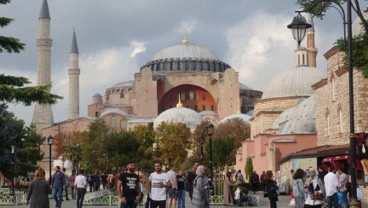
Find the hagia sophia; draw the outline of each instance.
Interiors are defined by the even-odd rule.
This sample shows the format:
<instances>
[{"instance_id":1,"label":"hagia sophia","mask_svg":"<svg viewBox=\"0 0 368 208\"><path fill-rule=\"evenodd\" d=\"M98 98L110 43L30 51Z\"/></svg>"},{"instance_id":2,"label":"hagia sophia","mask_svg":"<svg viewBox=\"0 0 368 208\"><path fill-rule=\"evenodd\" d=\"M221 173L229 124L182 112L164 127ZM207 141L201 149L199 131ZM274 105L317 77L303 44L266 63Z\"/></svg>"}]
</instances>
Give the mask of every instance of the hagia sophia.
<instances>
[{"instance_id":1,"label":"hagia sophia","mask_svg":"<svg viewBox=\"0 0 368 208\"><path fill-rule=\"evenodd\" d=\"M210 121L216 126L230 118L239 118L249 123L251 127L251 137L245 139L237 151L234 169L243 171L247 157L251 157L253 161L253 169L259 173L268 170L276 172L279 178L288 177L291 169L314 167L321 165L326 167L333 165L348 170L350 160L349 151L349 128L348 71L343 61L343 53L335 47L324 53L328 66L317 69L316 57L318 51L315 45L315 32L312 19L310 15L307 22L313 26L306 31L306 47L300 46L295 51L295 67L278 74L268 84L263 93L239 82L238 72L231 67L231 63L225 63L209 49L193 42L186 34L181 42L165 47L153 55L134 75L131 80L123 80L104 90L104 94L95 93L89 106L87 117L79 117L79 75L80 71L78 61L79 54L76 35L74 32L69 58L69 120L54 123L51 107L47 105L36 107L32 122L43 136L71 133L75 131L84 131L95 118L103 118L110 127L120 130L128 130L137 126L152 123L156 126L162 122L175 123L185 123L193 132L197 125L204 121ZM47 0L44 0L39 19L40 30L37 42L38 49L38 84L50 84L50 50L52 43L50 36L50 15L48 9ZM363 77L360 71L354 70L355 126L356 132L368 132L368 79ZM357 171L358 181L368 180L368 173L362 170L368 167L368 158L357 158ZM357 19L353 26L356 35L361 29ZM368 188L363 188L364 193L368 196ZM44 162L49 161L46 153Z\"/></svg>"}]
</instances>

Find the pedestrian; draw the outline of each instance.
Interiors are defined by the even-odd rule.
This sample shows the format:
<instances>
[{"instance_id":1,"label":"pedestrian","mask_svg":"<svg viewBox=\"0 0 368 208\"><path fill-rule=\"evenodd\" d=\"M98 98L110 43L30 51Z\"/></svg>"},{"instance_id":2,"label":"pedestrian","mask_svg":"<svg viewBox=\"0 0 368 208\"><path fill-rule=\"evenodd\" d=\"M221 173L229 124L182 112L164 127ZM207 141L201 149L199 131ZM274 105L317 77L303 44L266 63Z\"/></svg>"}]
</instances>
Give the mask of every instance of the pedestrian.
<instances>
[{"instance_id":1,"label":"pedestrian","mask_svg":"<svg viewBox=\"0 0 368 208\"><path fill-rule=\"evenodd\" d=\"M328 170L329 170L328 174L325 175L324 180L325 189L327 200L327 208L332 208L332 204L334 204L335 207L339 207L338 202L337 189L339 185L338 179L335 173L335 168L334 166L330 166Z\"/></svg>"},{"instance_id":2,"label":"pedestrian","mask_svg":"<svg viewBox=\"0 0 368 208\"><path fill-rule=\"evenodd\" d=\"M327 173L327 172L321 164L318 168L318 176L323 183L324 183L324 178Z\"/></svg>"},{"instance_id":3,"label":"pedestrian","mask_svg":"<svg viewBox=\"0 0 368 208\"><path fill-rule=\"evenodd\" d=\"M61 207L62 201L62 192L65 187L66 183L65 176L62 172L61 173L60 166L56 166L55 169L55 173L53 174L52 181L51 186L52 184L53 191L52 189L53 193L54 199L56 203L56 207L59 208Z\"/></svg>"},{"instance_id":4,"label":"pedestrian","mask_svg":"<svg viewBox=\"0 0 368 208\"><path fill-rule=\"evenodd\" d=\"M348 196L348 189L347 191L346 185L348 182L348 175L343 172L342 168L338 168L337 171L336 175L338 179L339 184L339 188L338 189L342 196L342 201L343 201L342 205L344 208L348 208L349 207Z\"/></svg>"},{"instance_id":5,"label":"pedestrian","mask_svg":"<svg viewBox=\"0 0 368 208\"><path fill-rule=\"evenodd\" d=\"M209 190L210 187L208 179L205 175L205 170L204 166L200 165L196 170L196 174L197 176L193 182L193 197L191 203L191 207L194 208L209 208L210 201L210 197Z\"/></svg>"},{"instance_id":6,"label":"pedestrian","mask_svg":"<svg viewBox=\"0 0 368 208\"><path fill-rule=\"evenodd\" d=\"M237 188L234 194L234 198L237 206L242 206L241 196L242 192L242 191L239 185L237 185Z\"/></svg>"},{"instance_id":7,"label":"pedestrian","mask_svg":"<svg viewBox=\"0 0 368 208\"><path fill-rule=\"evenodd\" d=\"M69 200L68 193L68 189L70 185L69 182L68 178L69 178L66 172L66 168L62 168L64 176L65 176L66 185L65 186L65 197L67 201Z\"/></svg>"},{"instance_id":8,"label":"pedestrian","mask_svg":"<svg viewBox=\"0 0 368 208\"><path fill-rule=\"evenodd\" d=\"M101 174L101 179L103 190L105 190L107 186L107 182L108 176L104 171L102 175Z\"/></svg>"},{"instance_id":9,"label":"pedestrian","mask_svg":"<svg viewBox=\"0 0 368 208\"><path fill-rule=\"evenodd\" d=\"M27 198L27 204L31 203L30 204L30 208L50 208L48 195L52 192L50 185L45 179L45 172L42 168L38 168L35 173L35 180L32 181L28 189Z\"/></svg>"},{"instance_id":10,"label":"pedestrian","mask_svg":"<svg viewBox=\"0 0 368 208\"><path fill-rule=\"evenodd\" d=\"M305 207L308 208L321 208L323 204L324 200L324 188L323 184L321 180L318 176L316 171L313 167L309 169L310 173L310 180L306 182L308 193L307 191L307 196L305 202Z\"/></svg>"},{"instance_id":11,"label":"pedestrian","mask_svg":"<svg viewBox=\"0 0 368 208\"><path fill-rule=\"evenodd\" d=\"M259 175L255 172L257 171L253 171L253 172L250 179L251 184L253 192L254 192L255 195L257 191L260 183Z\"/></svg>"},{"instance_id":12,"label":"pedestrian","mask_svg":"<svg viewBox=\"0 0 368 208\"><path fill-rule=\"evenodd\" d=\"M166 173L167 175L167 177L170 182L172 186L167 188L167 208L176 208L177 192L177 185L175 169L173 165L170 165L170 170Z\"/></svg>"},{"instance_id":13,"label":"pedestrian","mask_svg":"<svg viewBox=\"0 0 368 208\"><path fill-rule=\"evenodd\" d=\"M263 194L265 193L265 186L264 182L265 178L265 171L263 171L260 177L261 186Z\"/></svg>"},{"instance_id":14,"label":"pedestrian","mask_svg":"<svg viewBox=\"0 0 368 208\"><path fill-rule=\"evenodd\" d=\"M94 176L92 172L91 171L89 175L88 173L87 180L89 188L89 192L92 192L94 187Z\"/></svg>"},{"instance_id":15,"label":"pedestrian","mask_svg":"<svg viewBox=\"0 0 368 208\"><path fill-rule=\"evenodd\" d=\"M293 176L293 193L295 200L296 208L303 208L304 206L305 200L305 196L304 183L303 179L306 175L306 172L305 172L300 168L296 170Z\"/></svg>"},{"instance_id":16,"label":"pedestrian","mask_svg":"<svg viewBox=\"0 0 368 208\"><path fill-rule=\"evenodd\" d=\"M97 173L96 171L94 176L93 180L94 178L93 183L93 188L95 192L99 191L100 183L100 179L98 171Z\"/></svg>"},{"instance_id":17,"label":"pedestrian","mask_svg":"<svg viewBox=\"0 0 368 208\"><path fill-rule=\"evenodd\" d=\"M278 198L277 192L278 188L276 182L273 178L273 174L271 170L268 170L265 175L265 191L270 202L270 208L277 208L277 204Z\"/></svg>"},{"instance_id":18,"label":"pedestrian","mask_svg":"<svg viewBox=\"0 0 368 208\"><path fill-rule=\"evenodd\" d=\"M136 208L141 196L141 190L139 181L139 177L135 172L136 165L134 161L132 161L128 163L127 167L127 171L120 174L117 184L117 189L118 195L120 199L120 207L123 208Z\"/></svg>"},{"instance_id":19,"label":"pedestrian","mask_svg":"<svg viewBox=\"0 0 368 208\"><path fill-rule=\"evenodd\" d=\"M242 173L241 174L241 170L238 170L236 174L236 184L238 185L242 183L244 183L244 177Z\"/></svg>"},{"instance_id":20,"label":"pedestrian","mask_svg":"<svg viewBox=\"0 0 368 208\"><path fill-rule=\"evenodd\" d=\"M84 197L86 193L87 185L87 179L85 176L85 171L82 169L81 169L75 179L74 186L75 191L76 189L77 195L77 208L82 208L83 204Z\"/></svg>"},{"instance_id":21,"label":"pedestrian","mask_svg":"<svg viewBox=\"0 0 368 208\"><path fill-rule=\"evenodd\" d=\"M68 178L68 183L70 188L71 186L71 195L72 199L76 199L74 188L74 184L76 176L76 169L75 171L73 168L72 173Z\"/></svg>"},{"instance_id":22,"label":"pedestrian","mask_svg":"<svg viewBox=\"0 0 368 208\"><path fill-rule=\"evenodd\" d=\"M185 195L184 178L182 169L179 169L176 178L177 184L178 200L178 208L185 208Z\"/></svg>"},{"instance_id":23,"label":"pedestrian","mask_svg":"<svg viewBox=\"0 0 368 208\"><path fill-rule=\"evenodd\" d=\"M160 161L156 161L154 165L155 170L154 172L150 174L148 182L148 190L150 190L151 191L150 196L151 200L150 207L153 208L159 207L160 208L165 208L166 202L166 188L171 187L172 184L170 182L167 177L166 173L162 172L162 162Z\"/></svg>"},{"instance_id":24,"label":"pedestrian","mask_svg":"<svg viewBox=\"0 0 368 208\"><path fill-rule=\"evenodd\" d=\"M231 172L227 171L225 176L223 192L223 204L225 205L229 205L233 203L233 198L232 191L231 189L233 185L231 179Z\"/></svg>"},{"instance_id":25,"label":"pedestrian","mask_svg":"<svg viewBox=\"0 0 368 208\"><path fill-rule=\"evenodd\" d=\"M188 171L185 179L185 183L187 183L187 188L186 188L189 193L189 196L192 201L193 189L193 182L197 175L196 174L196 170L199 165L199 163L198 162L194 162L192 166L192 169Z\"/></svg>"}]
</instances>

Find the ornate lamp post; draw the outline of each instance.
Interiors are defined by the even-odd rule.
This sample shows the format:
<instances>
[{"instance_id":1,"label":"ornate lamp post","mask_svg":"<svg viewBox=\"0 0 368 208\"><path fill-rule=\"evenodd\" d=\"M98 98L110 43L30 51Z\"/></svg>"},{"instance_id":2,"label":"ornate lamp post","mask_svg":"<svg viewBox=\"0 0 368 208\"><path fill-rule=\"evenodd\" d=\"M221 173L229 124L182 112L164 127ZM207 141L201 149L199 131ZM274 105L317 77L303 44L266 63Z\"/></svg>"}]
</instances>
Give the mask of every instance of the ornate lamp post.
<instances>
[{"instance_id":1,"label":"ornate lamp post","mask_svg":"<svg viewBox=\"0 0 368 208\"><path fill-rule=\"evenodd\" d=\"M49 180L50 184L52 180L51 172L51 168L52 154L52 147L54 139L51 135L47 138L47 142L49 146Z\"/></svg>"},{"instance_id":2,"label":"ornate lamp post","mask_svg":"<svg viewBox=\"0 0 368 208\"><path fill-rule=\"evenodd\" d=\"M348 61L348 68L349 94L349 109L350 131L350 137L349 135L350 143L350 153L351 157L350 163L351 185L352 185L351 189L352 193L351 208L358 207L356 188L357 181L356 174L356 160L357 138L355 135L354 108L353 76L352 51L352 7L351 0L347 0L347 16L345 16L345 12L341 5L331 0L320 0L313 4L303 11L295 11L299 14L296 16L301 16L300 13L303 12L309 12L317 5L323 2L332 3L338 7L333 7L340 11L340 13L343 19L344 29L344 37L346 37L345 32L346 31L345 26L347 29L347 52L346 50ZM294 21L287 27L291 29L296 29L305 30L306 24L307 24L304 17L304 21L294 23ZM296 39L299 45L302 39ZM304 34L301 31L300 34ZM302 37L301 35L297 38Z\"/></svg>"},{"instance_id":3,"label":"ornate lamp post","mask_svg":"<svg viewBox=\"0 0 368 208\"><path fill-rule=\"evenodd\" d=\"M205 137L204 132L201 132L200 136L199 137L200 151L200 159L202 165L203 163L203 145L205 141Z\"/></svg>"},{"instance_id":4,"label":"ornate lamp post","mask_svg":"<svg viewBox=\"0 0 368 208\"><path fill-rule=\"evenodd\" d=\"M11 195L14 195L15 191L14 190L15 186L14 188L15 184L14 182L15 176L15 146L14 141L13 139L11 147L12 159L12 163L11 161L12 167L12 174L11 189Z\"/></svg>"},{"instance_id":5,"label":"ornate lamp post","mask_svg":"<svg viewBox=\"0 0 368 208\"><path fill-rule=\"evenodd\" d=\"M214 127L214 125L210 122L209 121L207 125L206 123L205 129L206 127L206 132L209 137L209 155L210 159L209 163L210 167L210 176L212 184L213 182L213 171L212 154L212 138Z\"/></svg>"},{"instance_id":6,"label":"ornate lamp post","mask_svg":"<svg viewBox=\"0 0 368 208\"><path fill-rule=\"evenodd\" d=\"M79 170L79 164L80 150L80 144L76 144L76 154L77 152L76 164L74 166L74 170L75 168L78 172Z\"/></svg>"}]
</instances>

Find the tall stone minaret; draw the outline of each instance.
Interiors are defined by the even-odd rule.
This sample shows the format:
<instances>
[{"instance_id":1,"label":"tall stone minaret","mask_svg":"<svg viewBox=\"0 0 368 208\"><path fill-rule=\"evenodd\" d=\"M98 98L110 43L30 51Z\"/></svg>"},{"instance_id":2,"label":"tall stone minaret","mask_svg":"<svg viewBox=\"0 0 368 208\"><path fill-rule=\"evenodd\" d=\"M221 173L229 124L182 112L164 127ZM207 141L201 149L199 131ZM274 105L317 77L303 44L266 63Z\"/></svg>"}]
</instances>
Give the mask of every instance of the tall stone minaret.
<instances>
[{"instance_id":1,"label":"tall stone minaret","mask_svg":"<svg viewBox=\"0 0 368 208\"><path fill-rule=\"evenodd\" d=\"M79 118L79 77L80 73L79 64L79 54L77 42L76 38L75 29L73 32L73 36L71 48L69 58L69 67L68 71L69 79L69 104L68 119L75 119Z\"/></svg>"},{"instance_id":2,"label":"tall stone minaret","mask_svg":"<svg viewBox=\"0 0 368 208\"><path fill-rule=\"evenodd\" d=\"M315 46L315 33L313 19L312 14L309 13L308 16L308 23L312 25L312 27L307 29L307 40L308 58L308 65L311 67L316 67L316 56L318 51L316 47Z\"/></svg>"},{"instance_id":3,"label":"tall stone minaret","mask_svg":"<svg viewBox=\"0 0 368 208\"><path fill-rule=\"evenodd\" d=\"M51 84L51 52L52 40L50 37L50 17L48 5L47 0L43 0L41 9L39 17L39 29L37 43L37 85L46 85ZM51 105L48 104L44 105L36 104L35 109L33 116L32 122L36 127L38 133L41 133L42 129L50 126L54 123L53 119L53 115Z\"/></svg>"}]
</instances>

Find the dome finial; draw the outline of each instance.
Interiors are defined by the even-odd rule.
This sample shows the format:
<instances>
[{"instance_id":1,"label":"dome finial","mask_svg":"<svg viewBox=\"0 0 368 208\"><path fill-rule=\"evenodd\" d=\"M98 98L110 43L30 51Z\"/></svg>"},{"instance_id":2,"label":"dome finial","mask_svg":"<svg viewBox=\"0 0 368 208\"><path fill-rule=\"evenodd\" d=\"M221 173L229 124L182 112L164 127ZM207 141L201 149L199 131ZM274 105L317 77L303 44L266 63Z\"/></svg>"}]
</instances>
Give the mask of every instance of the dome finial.
<instances>
[{"instance_id":1,"label":"dome finial","mask_svg":"<svg viewBox=\"0 0 368 208\"><path fill-rule=\"evenodd\" d=\"M183 37L182 43L187 44L189 42L187 32L185 32L184 39Z\"/></svg>"},{"instance_id":2,"label":"dome finial","mask_svg":"<svg viewBox=\"0 0 368 208\"><path fill-rule=\"evenodd\" d=\"M180 93L179 94L178 102L176 107L179 107L177 108L182 107L184 106L182 104L181 101Z\"/></svg>"}]
</instances>

